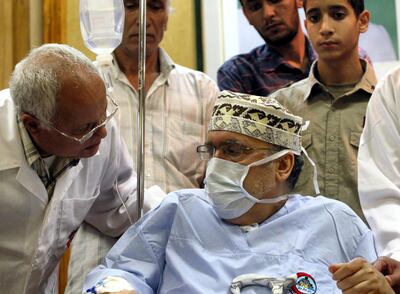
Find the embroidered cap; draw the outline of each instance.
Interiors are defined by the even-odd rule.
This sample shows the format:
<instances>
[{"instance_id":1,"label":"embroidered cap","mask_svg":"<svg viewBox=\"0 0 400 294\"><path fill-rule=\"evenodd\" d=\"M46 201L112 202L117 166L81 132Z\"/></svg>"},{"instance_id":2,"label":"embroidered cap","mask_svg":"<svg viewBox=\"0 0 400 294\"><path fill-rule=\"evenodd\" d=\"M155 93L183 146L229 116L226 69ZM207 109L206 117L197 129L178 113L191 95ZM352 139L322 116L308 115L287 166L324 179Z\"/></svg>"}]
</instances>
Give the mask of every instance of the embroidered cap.
<instances>
[{"instance_id":1,"label":"embroidered cap","mask_svg":"<svg viewBox=\"0 0 400 294\"><path fill-rule=\"evenodd\" d=\"M294 115L273 98L257 96L226 91L222 91L219 95L213 110L211 120L209 124L208 131L231 131L261 140L271 144L280 146L297 151L301 151L301 144L302 118Z\"/></svg>"}]
</instances>

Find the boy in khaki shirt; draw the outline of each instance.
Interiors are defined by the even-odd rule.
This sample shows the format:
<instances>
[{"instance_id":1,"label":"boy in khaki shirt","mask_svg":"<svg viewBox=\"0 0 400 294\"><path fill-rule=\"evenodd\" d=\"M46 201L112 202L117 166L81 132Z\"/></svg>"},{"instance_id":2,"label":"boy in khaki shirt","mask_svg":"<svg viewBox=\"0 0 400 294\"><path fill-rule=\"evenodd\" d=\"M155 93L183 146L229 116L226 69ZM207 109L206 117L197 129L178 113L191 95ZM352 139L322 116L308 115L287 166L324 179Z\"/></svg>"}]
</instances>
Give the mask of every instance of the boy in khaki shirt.
<instances>
[{"instance_id":1,"label":"boy in khaki shirt","mask_svg":"<svg viewBox=\"0 0 400 294\"><path fill-rule=\"evenodd\" d=\"M303 136L303 145L312 159L316 162L318 173L318 183L322 194L344 202L348 205L365 221L360 205L357 189L357 155L360 136L363 129L366 107L376 83L375 75L369 63L359 58L358 45L359 34L367 31L370 14L364 9L364 0L308 0L303 3L306 14L305 23L311 42L319 57L313 64L308 78L274 93L273 97L286 106L294 113L310 121L310 126ZM296 187L296 191L306 195L311 195L315 194L312 182L310 165L306 164Z\"/></svg>"},{"instance_id":2,"label":"boy in khaki shirt","mask_svg":"<svg viewBox=\"0 0 400 294\"><path fill-rule=\"evenodd\" d=\"M360 137L364 124L367 103L375 87L376 81L375 75L370 65L359 57L358 50L358 44L359 34L367 31L370 16L364 7L364 0L303 0L306 17L305 24L312 44L319 57L312 67L308 78L276 92L272 96L294 113L311 122L307 132L303 134L303 145L318 167L318 183L322 194L342 201L349 205L359 216L365 220L360 205L357 188L357 156ZM338 281L338 287L348 293L365 293L377 280L370 276L362 283L359 273L364 271L355 259L348 267L342 265L330 268L334 279ZM382 255L374 264L375 268L382 272L386 279L396 292L400 294L400 262ZM310 166L306 164L294 189L304 195L311 195L315 193L312 183ZM391 290L384 290L384 287L378 286L380 293L391 293Z\"/></svg>"}]
</instances>

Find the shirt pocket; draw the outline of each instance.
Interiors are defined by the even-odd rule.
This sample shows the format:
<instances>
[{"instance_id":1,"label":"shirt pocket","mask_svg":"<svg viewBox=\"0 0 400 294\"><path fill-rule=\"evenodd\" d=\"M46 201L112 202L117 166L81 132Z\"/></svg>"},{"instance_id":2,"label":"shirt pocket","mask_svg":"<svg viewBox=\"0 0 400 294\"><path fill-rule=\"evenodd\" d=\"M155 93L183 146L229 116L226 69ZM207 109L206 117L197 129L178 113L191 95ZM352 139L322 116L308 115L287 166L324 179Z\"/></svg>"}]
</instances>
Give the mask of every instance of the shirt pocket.
<instances>
[{"instance_id":1,"label":"shirt pocket","mask_svg":"<svg viewBox=\"0 0 400 294\"><path fill-rule=\"evenodd\" d=\"M69 246L73 238L75 233L87 215L90 209L100 193L100 186L97 186L94 191L87 194L87 197L80 196L75 198L74 197L61 200L61 213L58 231L58 240L59 248L63 249L67 246Z\"/></svg>"},{"instance_id":2,"label":"shirt pocket","mask_svg":"<svg viewBox=\"0 0 400 294\"><path fill-rule=\"evenodd\" d=\"M196 188L198 180L203 176L205 170L205 163L200 158L196 151L197 146L205 143L205 130L204 126L198 123L179 120L175 119L171 119L169 123L168 134L168 141L167 148L165 151L165 159L169 164L171 169L176 170L185 177L189 179ZM191 188L184 186L180 188Z\"/></svg>"},{"instance_id":3,"label":"shirt pocket","mask_svg":"<svg viewBox=\"0 0 400 294\"><path fill-rule=\"evenodd\" d=\"M356 179L357 177L357 158L361 135L362 133L358 131L350 131L350 135L349 142L352 148L350 148L348 153L347 156L346 162L348 162L352 165L349 165L348 171L350 172L351 179ZM356 180L355 183L357 183Z\"/></svg>"}]
</instances>

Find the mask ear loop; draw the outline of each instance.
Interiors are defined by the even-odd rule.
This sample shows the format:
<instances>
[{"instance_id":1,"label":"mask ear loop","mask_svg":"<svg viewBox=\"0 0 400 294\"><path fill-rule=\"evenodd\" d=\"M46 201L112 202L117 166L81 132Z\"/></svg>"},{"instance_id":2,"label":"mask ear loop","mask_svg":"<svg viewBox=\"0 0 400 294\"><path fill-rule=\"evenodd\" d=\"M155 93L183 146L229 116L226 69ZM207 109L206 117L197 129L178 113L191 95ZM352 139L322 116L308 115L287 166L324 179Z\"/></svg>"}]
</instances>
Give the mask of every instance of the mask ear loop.
<instances>
[{"instance_id":1,"label":"mask ear loop","mask_svg":"<svg viewBox=\"0 0 400 294\"><path fill-rule=\"evenodd\" d=\"M290 152L300 156L300 152L292 150L293 149L284 149L277 152L258 161L252 163L247 166L247 172L243 174L243 175L241 179L241 185L243 189L243 190L247 195L247 197L255 203L270 204L276 203L287 199L291 195L289 194L279 195L272 198L266 199L257 199L257 198L253 196L244 189L243 184L244 180L248 173L250 168L255 166L259 166L273 161L280 158Z\"/></svg>"},{"instance_id":2,"label":"mask ear loop","mask_svg":"<svg viewBox=\"0 0 400 294\"><path fill-rule=\"evenodd\" d=\"M315 164L309 156L307 152L306 151L302 145L301 150L304 154L308 160L311 165L313 169L313 184L316 195L316 196L320 195L320 191L318 183L317 172L317 168Z\"/></svg>"},{"instance_id":3,"label":"mask ear loop","mask_svg":"<svg viewBox=\"0 0 400 294\"><path fill-rule=\"evenodd\" d=\"M243 184L245 179L248 174L251 167L259 166L273 161L283 156L289 152L296 152L294 151L289 149L285 149L277 152L258 161L252 163L248 165L247 165L246 169L247 167L246 173L243 174L241 180L241 185L243 188Z\"/></svg>"}]
</instances>

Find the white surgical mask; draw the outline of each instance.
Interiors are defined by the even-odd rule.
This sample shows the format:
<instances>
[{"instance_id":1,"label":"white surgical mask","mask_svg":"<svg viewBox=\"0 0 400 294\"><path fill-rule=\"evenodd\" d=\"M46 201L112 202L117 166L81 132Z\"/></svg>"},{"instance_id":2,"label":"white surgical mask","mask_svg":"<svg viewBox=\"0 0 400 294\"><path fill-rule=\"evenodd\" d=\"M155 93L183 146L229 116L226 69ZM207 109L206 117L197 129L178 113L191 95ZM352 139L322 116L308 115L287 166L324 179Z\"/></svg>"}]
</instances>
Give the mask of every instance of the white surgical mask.
<instances>
[{"instance_id":1,"label":"white surgical mask","mask_svg":"<svg viewBox=\"0 0 400 294\"><path fill-rule=\"evenodd\" d=\"M243 186L243 183L249 171L250 167L265 164L281 157L290 152L297 153L288 149L282 150L272 155L262 159L249 165L244 165L213 157L208 163L205 181L205 189L213 204L213 206L219 216L223 219L231 219L239 217L248 211L257 203L262 203L267 204L276 203L287 199L289 195L281 195L273 198L265 199L257 199L246 191Z\"/></svg>"}]
</instances>

